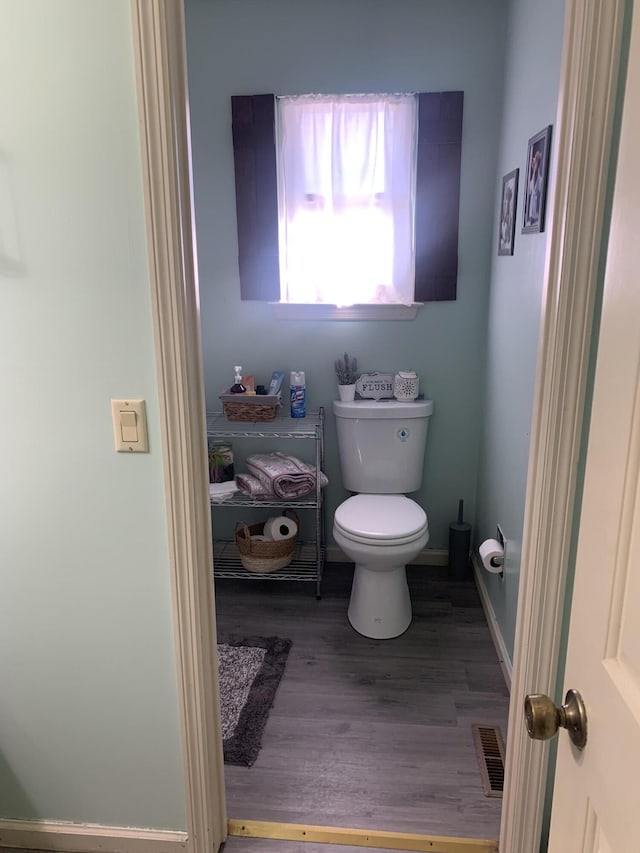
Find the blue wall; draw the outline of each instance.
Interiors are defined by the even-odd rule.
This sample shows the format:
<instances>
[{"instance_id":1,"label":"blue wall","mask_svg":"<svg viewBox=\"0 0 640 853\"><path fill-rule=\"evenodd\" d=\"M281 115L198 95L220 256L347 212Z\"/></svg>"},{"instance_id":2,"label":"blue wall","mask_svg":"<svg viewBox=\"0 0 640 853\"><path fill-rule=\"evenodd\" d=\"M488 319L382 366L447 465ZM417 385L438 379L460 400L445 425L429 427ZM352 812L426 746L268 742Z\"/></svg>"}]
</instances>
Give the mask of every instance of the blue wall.
<instances>
[{"instance_id":1,"label":"blue wall","mask_svg":"<svg viewBox=\"0 0 640 853\"><path fill-rule=\"evenodd\" d=\"M0 431L0 818L60 821L183 830L186 824L161 441L158 424L158 394L146 241L130 8L128 0L19 0L0 0L0 278L0 385L3 394ZM151 453L130 455L115 453L110 398L146 398Z\"/></svg>"},{"instance_id":2,"label":"blue wall","mask_svg":"<svg viewBox=\"0 0 640 853\"><path fill-rule=\"evenodd\" d=\"M477 541L494 536L499 522L508 541L504 578L482 572L500 629L511 657L513 653L532 409L536 369L548 226L543 234L521 234L521 227L527 145L528 139L549 124L555 125L559 85L564 12L564 3L559 0L513 0L510 9L502 127L495 196L491 278L487 338L488 343L485 388L486 412L481 452L476 524ZM497 257L498 210L502 176L517 167L521 170L514 255ZM547 213L549 212L554 173L554 159L552 155Z\"/></svg>"},{"instance_id":3,"label":"blue wall","mask_svg":"<svg viewBox=\"0 0 640 853\"><path fill-rule=\"evenodd\" d=\"M495 211L495 181L502 99L507 1L501 0L324 0L315 3L292 0L186 0L187 34L195 199L207 405L218 408L218 395L232 382L232 365L237 362L264 382L273 370L305 369L309 408L326 407L328 413L337 391L332 362L346 350L359 358L361 369L390 371L410 367L418 370L424 392L436 402L430 426L423 490L415 495L429 513L432 548L447 548L449 523L455 518L458 498L465 498L467 518L474 517L483 408L486 317ZM458 298L455 302L430 304L421 309L416 321L276 321L268 305L239 301L234 175L230 119L231 94L384 91L434 91L465 90L459 247L460 267ZM344 496L338 468L333 421L329 416L327 428L328 519Z\"/></svg>"}]
</instances>

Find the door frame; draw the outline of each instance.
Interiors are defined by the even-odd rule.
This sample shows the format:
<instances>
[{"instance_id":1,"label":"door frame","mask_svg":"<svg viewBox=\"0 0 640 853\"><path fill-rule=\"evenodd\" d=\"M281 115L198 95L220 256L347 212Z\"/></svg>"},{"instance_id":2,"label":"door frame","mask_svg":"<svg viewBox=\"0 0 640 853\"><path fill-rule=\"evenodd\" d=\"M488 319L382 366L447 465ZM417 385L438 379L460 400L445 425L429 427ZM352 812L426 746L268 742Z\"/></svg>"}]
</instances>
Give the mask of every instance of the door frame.
<instances>
[{"instance_id":1,"label":"door frame","mask_svg":"<svg viewBox=\"0 0 640 853\"><path fill-rule=\"evenodd\" d=\"M185 784L187 853L210 853L217 850L227 834L222 738L216 655L216 631L212 572L213 562L208 477L205 405L198 302L196 257L192 196L183 0L130 0L142 157L149 269L159 394L174 629Z\"/></svg>"},{"instance_id":2,"label":"door frame","mask_svg":"<svg viewBox=\"0 0 640 853\"><path fill-rule=\"evenodd\" d=\"M527 692L557 693L568 569L576 520L576 499L587 406L586 394L602 264L624 25L629 0L567 0L562 65L556 125L556 164L549 231L529 460L500 845L502 853L538 853L548 776L548 747L529 740L522 724L522 699ZM160 398L171 570L187 808L187 850L194 853L216 850L226 836L226 807L215 649L216 641L206 455L203 377L197 293L197 276L191 178L183 0L131 0L154 322Z\"/></svg>"},{"instance_id":3,"label":"door frame","mask_svg":"<svg viewBox=\"0 0 640 853\"><path fill-rule=\"evenodd\" d=\"M539 850L547 789L553 778L549 774L549 747L529 739L523 721L523 703L526 693L541 692L558 699L558 676L564 663L563 632L566 620L567 586L578 519L582 453L588 429L589 405L587 390L599 312L598 299L606 254L607 218L615 159L615 130L627 0L567 0L556 128L556 161L551 222L549 231L532 423L506 757L500 851L534 853Z\"/></svg>"}]
</instances>

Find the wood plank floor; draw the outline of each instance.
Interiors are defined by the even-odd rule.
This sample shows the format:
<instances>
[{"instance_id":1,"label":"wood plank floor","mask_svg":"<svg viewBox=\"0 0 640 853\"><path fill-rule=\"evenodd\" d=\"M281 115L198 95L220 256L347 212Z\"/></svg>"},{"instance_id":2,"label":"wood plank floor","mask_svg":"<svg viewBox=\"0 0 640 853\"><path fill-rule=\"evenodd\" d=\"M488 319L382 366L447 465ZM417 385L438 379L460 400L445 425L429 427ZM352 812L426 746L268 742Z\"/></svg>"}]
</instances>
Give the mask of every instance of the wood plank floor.
<instances>
[{"instance_id":1,"label":"wood plank floor","mask_svg":"<svg viewBox=\"0 0 640 853\"><path fill-rule=\"evenodd\" d=\"M414 615L409 631L395 640L377 641L361 637L350 627L346 615L352 568L342 564L328 564L321 601L316 600L312 584L267 581L215 581L218 632L278 635L294 642L263 738L263 747L253 768L225 766L228 817L465 837L498 838L501 800L484 796L471 731L471 724L499 725L506 741L508 693L473 581L449 583L445 569L420 566L408 568ZM271 850L267 842L257 848L253 839L230 839L226 849L233 852Z\"/></svg>"}]
</instances>

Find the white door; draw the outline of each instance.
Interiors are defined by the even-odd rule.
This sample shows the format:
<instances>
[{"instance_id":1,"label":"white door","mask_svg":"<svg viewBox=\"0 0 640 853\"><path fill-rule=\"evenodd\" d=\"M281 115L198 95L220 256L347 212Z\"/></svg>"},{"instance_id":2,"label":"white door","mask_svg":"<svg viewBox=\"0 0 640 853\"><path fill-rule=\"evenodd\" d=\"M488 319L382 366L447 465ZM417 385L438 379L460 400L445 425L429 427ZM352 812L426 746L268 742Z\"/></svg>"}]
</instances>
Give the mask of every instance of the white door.
<instances>
[{"instance_id":1,"label":"white door","mask_svg":"<svg viewBox=\"0 0 640 853\"><path fill-rule=\"evenodd\" d=\"M640 9L635 8L610 238L607 257L603 311L598 349L592 414L589 436L564 688L580 690L588 716L588 741L582 753L572 745L566 732L560 731L550 833L549 853L632 853L640 849L640 208Z\"/></svg>"}]
</instances>

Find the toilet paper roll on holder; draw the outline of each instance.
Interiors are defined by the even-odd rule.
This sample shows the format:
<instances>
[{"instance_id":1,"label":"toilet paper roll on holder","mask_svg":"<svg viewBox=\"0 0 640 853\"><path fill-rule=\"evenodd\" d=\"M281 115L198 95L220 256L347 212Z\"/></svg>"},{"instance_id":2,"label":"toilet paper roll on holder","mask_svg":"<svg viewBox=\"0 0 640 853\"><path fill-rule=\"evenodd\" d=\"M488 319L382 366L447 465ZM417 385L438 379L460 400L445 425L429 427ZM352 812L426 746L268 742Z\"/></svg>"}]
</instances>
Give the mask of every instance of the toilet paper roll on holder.
<instances>
[{"instance_id":1,"label":"toilet paper roll on holder","mask_svg":"<svg viewBox=\"0 0 640 853\"><path fill-rule=\"evenodd\" d=\"M479 547L479 554L480 560L485 570L491 573L498 574L503 578L503 570L505 555L505 542L499 531L500 539L490 539L483 541Z\"/></svg>"}]
</instances>

